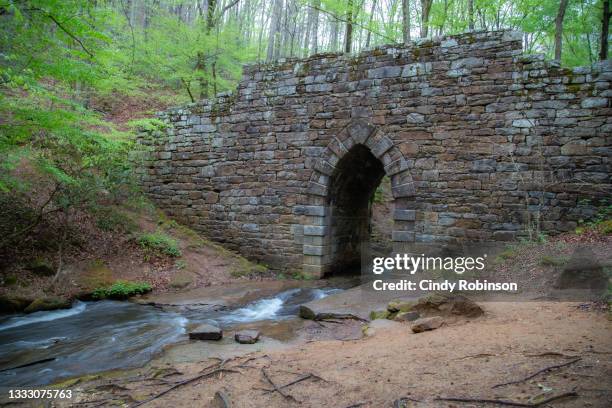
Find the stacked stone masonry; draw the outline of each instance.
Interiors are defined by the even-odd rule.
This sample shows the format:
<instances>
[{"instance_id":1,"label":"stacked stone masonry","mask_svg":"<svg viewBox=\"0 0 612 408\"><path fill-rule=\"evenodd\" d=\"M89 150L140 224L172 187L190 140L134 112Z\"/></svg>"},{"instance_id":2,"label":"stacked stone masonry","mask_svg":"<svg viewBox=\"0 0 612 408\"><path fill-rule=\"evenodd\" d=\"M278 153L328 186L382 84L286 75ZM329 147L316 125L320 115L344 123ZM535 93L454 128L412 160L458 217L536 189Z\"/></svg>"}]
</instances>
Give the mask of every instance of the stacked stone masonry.
<instances>
[{"instance_id":1,"label":"stacked stone masonry","mask_svg":"<svg viewBox=\"0 0 612 408\"><path fill-rule=\"evenodd\" d=\"M141 180L146 191L163 210L213 239L277 269L300 270L317 275L327 272L333 261L332 206L328 195L336 166L354 145L363 145L379 160L391 181L394 204L393 241L400 243L425 242L445 244L469 241L513 241L538 227L551 234L575 229L578 221L592 215L602 200L611 197L612 108L611 101L612 62L608 60L585 68L564 69L540 56L522 56L521 33L504 31L467 34L421 41L405 46L384 46L356 55L326 54L269 65L246 66L237 91L158 114L168 125L164 130L141 134L140 142L148 147Z\"/></svg>"}]
</instances>

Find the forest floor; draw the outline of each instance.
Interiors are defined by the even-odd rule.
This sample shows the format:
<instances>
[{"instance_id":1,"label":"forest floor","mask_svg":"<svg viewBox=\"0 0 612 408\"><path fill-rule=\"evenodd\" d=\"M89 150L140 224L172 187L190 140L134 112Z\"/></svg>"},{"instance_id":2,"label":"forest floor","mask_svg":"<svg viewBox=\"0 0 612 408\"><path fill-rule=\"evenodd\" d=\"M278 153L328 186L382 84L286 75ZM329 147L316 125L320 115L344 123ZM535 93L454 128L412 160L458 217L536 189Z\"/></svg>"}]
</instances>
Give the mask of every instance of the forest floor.
<instances>
[{"instance_id":1,"label":"forest floor","mask_svg":"<svg viewBox=\"0 0 612 408\"><path fill-rule=\"evenodd\" d=\"M188 341L171 347L144 367L131 370L122 370L74 379L55 385L76 390L79 403L85 406L106 406L187 407L196 405L206 407L488 407L502 406L549 407L608 407L612 395L612 317L607 303L533 301L529 302L479 302L485 315L475 318L447 318L440 329L416 334L411 331L409 322L397 322L384 319L366 323L353 320L314 321L298 319L284 324L292 326L292 335L285 338L277 337L278 326L272 323L269 329L259 326L265 339L253 345L234 345L228 354L209 342ZM562 267L576 246L588 247L598 257L609 260L610 236L587 230L584 234L566 234L542 243L527 243L511 245L496 261L496 267L510 274L519 273L521 280L550 275L553 269ZM441 400L441 398L461 399L466 401ZM501 400L505 402L487 402L482 400Z\"/></svg>"},{"instance_id":2,"label":"forest floor","mask_svg":"<svg viewBox=\"0 0 612 408\"><path fill-rule=\"evenodd\" d=\"M416 334L410 331L408 324L388 321L360 339L354 339L354 330L347 330L356 323L308 322L309 331L319 331L319 339L286 348L258 351L223 361L216 359L183 363L160 359L142 368L72 384L83 406L112 406L126 401L131 408L142 404L148 407L185 407L194 406L229 407L455 407L500 406L486 403L441 401L436 398L499 399L529 406L580 407L608 407L612 392L612 323L608 314L596 308L574 303L537 302L527 303L493 303L481 304L486 313L482 317L445 324L437 330ZM335 333L336 339L323 340L326 331ZM513 381L517 384L497 385ZM551 397L555 403L545 404ZM342 332L351 333L342 339Z\"/></svg>"}]
</instances>

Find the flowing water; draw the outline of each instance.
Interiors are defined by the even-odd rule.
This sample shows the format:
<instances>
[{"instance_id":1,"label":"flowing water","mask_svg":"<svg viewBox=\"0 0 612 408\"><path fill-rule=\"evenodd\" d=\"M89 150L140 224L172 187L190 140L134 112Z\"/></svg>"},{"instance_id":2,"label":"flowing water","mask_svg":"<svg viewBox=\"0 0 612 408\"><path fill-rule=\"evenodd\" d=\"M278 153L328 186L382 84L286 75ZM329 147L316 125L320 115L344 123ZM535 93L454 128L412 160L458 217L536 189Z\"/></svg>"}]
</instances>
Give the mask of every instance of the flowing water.
<instances>
[{"instance_id":1,"label":"flowing water","mask_svg":"<svg viewBox=\"0 0 612 408\"><path fill-rule=\"evenodd\" d=\"M0 386L8 387L44 385L64 377L79 375L113 369L139 366L147 362L166 345L186 339L187 327L199 323L212 322L225 329L245 323L285 319L296 315L300 304L327 296L339 289L298 288L284 291L270 297L259 299L239 308L219 311L204 311L195 309L176 311L169 311L154 307L119 301L77 302L70 309L11 316L0 320ZM46 359L53 359L28 366L17 367Z\"/></svg>"}]
</instances>

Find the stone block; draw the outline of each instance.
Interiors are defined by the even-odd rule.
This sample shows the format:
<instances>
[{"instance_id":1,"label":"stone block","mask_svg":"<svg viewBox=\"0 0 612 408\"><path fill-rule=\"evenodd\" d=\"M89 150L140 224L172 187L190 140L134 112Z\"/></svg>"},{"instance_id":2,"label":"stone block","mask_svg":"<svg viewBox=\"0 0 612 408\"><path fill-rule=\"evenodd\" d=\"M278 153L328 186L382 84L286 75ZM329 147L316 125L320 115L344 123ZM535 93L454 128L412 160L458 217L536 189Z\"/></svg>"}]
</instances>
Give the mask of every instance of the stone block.
<instances>
[{"instance_id":1,"label":"stone block","mask_svg":"<svg viewBox=\"0 0 612 408\"><path fill-rule=\"evenodd\" d=\"M326 235L328 230L326 226L305 225L304 228L304 235L307 236L324 236Z\"/></svg>"},{"instance_id":2,"label":"stone block","mask_svg":"<svg viewBox=\"0 0 612 408\"><path fill-rule=\"evenodd\" d=\"M304 255L308 255L321 256L325 255L326 251L326 247L322 246L304 245L303 247L303 251Z\"/></svg>"},{"instance_id":3,"label":"stone block","mask_svg":"<svg viewBox=\"0 0 612 408\"><path fill-rule=\"evenodd\" d=\"M395 242L414 242L415 240L415 233L412 231L393 231L392 234L392 240Z\"/></svg>"},{"instance_id":4,"label":"stone block","mask_svg":"<svg viewBox=\"0 0 612 408\"><path fill-rule=\"evenodd\" d=\"M297 215L320 216L320 217L325 216L325 206L303 205L298 205L300 206L295 206L293 210L293 213Z\"/></svg>"},{"instance_id":5,"label":"stone block","mask_svg":"<svg viewBox=\"0 0 612 408\"><path fill-rule=\"evenodd\" d=\"M394 217L393 215L394 220L409 221L414 221L416 218L416 212L415 210L411 210L395 209L394 212Z\"/></svg>"}]
</instances>

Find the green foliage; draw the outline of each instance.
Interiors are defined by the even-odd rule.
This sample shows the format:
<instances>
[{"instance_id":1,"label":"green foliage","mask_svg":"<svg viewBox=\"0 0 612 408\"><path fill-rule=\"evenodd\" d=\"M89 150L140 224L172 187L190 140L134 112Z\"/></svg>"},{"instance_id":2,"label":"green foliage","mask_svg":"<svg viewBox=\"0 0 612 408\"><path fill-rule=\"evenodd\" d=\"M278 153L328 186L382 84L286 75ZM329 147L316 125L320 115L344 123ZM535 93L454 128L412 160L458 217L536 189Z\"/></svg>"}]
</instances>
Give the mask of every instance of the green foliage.
<instances>
[{"instance_id":1,"label":"green foliage","mask_svg":"<svg viewBox=\"0 0 612 408\"><path fill-rule=\"evenodd\" d=\"M13 275L9 275L4 278L3 284L6 286L11 286L16 284L17 282L17 277Z\"/></svg>"},{"instance_id":2,"label":"green foliage","mask_svg":"<svg viewBox=\"0 0 612 408\"><path fill-rule=\"evenodd\" d=\"M128 122L128 125L133 129L140 132L147 132L162 131L164 130L169 126L161 120L154 118L145 118L143 119L139 119Z\"/></svg>"},{"instance_id":3,"label":"green foliage","mask_svg":"<svg viewBox=\"0 0 612 408\"><path fill-rule=\"evenodd\" d=\"M253 263L245 259L246 258L236 257L236 263L230 272L231 277L235 277L256 276L264 274L269 270L265 264L261 264Z\"/></svg>"},{"instance_id":4,"label":"green foliage","mask_svg":"<svg viewBox=\"0 0 612 408\"><path fill-rule=\"evenodd\" d=\"M567 257L557 256L547 255L545 255L541 257L540 261L540 265L545 266L561 266L567 263L568 261Z\"/></svg>"},{"instance_id":5,"label":"green foliage","mask_svg":"<svg viewBox=\"0 0 612 408\"><path fill-rule=\"evenodd\" d=\"M595 229L604 234L612 234L612 204L610 204L608 200L604 200L596 207L597 209L596 214L587 220L579 219L579 225L576 229L576 234L581 234L590 229ZM592 204L590 200L583 199L578 201L578 205L583 206L591 206Z\"/></svg>"},{"instance_id":6,"label":"green foliage","mask_svg":"<svg viewBox=\"0 0 612 408\"><path fill-rule=\"evenodd\" d=\"M498 254L496 258L497 258L496 261L501 261L510 259L516 256L517 254L518 248L515 246L508 246L508 247Z\"/></svg>"},{"instance_id":7,"label":"green foliage","mask_svg":"<svg viewBox=\"0 0 612 408\"><path fill-rule=\"evenodd\" d=\"M181 251L177 241L171 237L159 231L158 232L142 234L137 240L140 246L148 252L159 255L164 255L172 257L181 257Z\"/></svg>"},{"instance_id":8,"label":"green foliage","mask_svg":"<svg viewBox=\"0 0 612 408\"><path fill-rule=\"evenodd\" d=\"M47 260L43 258L38 257L29 262L26 268L31 271L35 274L41 276L53 276L56 272L51 263Z\"/></svg>"},{"instance_id":9,"label":"green foliage","mask_svg":"<svg viewBox=\"0 0 612 408\"><path fill-rule=\"evenodd\" d=\"M99 207L93 210L96 217L96 224L102 231L127 232L134 231L137 227L133 220L124 213L113 207Z\"/></svg>"},{"instance_id":10,"label":"green foliage","mask_svg":"<svg viewBox=\"0 0 612 408\"><path fill-rule=\"evenodd\" d=\"M150 284L141 282L117 281L110 286L97 288L92 293L92 298L98 300L104 299L106 298L119 300L128 298L135 295L144 294L149 292L153 289Z\"/></svg>"}]
</instances>

